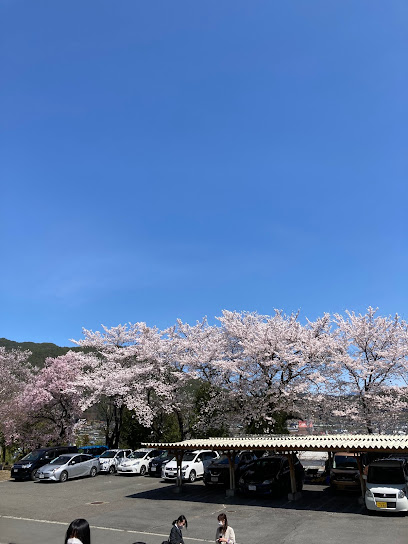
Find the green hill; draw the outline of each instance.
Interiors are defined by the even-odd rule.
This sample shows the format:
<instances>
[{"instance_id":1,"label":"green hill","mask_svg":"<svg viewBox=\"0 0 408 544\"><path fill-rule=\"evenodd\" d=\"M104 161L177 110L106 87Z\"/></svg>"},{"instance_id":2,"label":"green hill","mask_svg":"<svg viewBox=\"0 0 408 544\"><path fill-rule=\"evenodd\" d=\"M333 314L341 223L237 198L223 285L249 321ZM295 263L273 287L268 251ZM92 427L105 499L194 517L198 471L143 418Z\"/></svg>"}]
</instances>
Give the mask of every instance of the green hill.
<instances>
[{"instance_id":1,"label":"green hill","mask_svg":"<svg viewBox=\"0 0 408 544\"><path fill-rule=\"evenodd\" d=\"M29 350L32 354L29 360L31 364L43 368L46 357L55 357L63 355L70 351L91 351L78 347L61 347L51 343L20 342L16 342L5 338L0 338L0 346L6 348L6 350L18 349L24 351Z\"/></svg>"}]
</instances>

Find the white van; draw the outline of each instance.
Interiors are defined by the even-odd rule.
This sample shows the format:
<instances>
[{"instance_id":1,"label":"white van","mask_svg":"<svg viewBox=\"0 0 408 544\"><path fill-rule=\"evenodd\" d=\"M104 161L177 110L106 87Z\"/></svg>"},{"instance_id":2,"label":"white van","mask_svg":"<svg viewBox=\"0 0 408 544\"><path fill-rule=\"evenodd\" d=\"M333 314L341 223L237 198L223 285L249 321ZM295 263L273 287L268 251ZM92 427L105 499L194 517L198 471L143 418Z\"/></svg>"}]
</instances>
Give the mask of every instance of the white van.
<instances>
[{"instance_id":1,"label":"white van","mask_svg":"<svg viewBox=\"0 0 408 544\"><path fill-rule=\"evenodd\" d=\"M407 459L402 457L398 458L391 458L374 461L368 467L368 471L367 476L364 476L366 483L365 504L367 509L371 511L386 511L399 512L408 511L408 489L407 485L408 481L408 468Z\"/></svg>"},{"instance_id":2,"label":"white van","mask_svg":"<svg viewBox=\"0 0 408 544\"><path fill-rule=\"evenodd\" d=\"M204 470L211 462L219 457L219 453L209 450L197 450L192 452L185 452L183 456L181 465L182 479L194 482L196 479L204 476ZM162 478L165 480L175 480L177 477L177 463L175 459L169 462L162 468Z\"/></svg>"},{"instance_id":3,"label":"white van","mask_svg":"<svg viewBox=\"0 0 408 544\"><path fill-rule=\"evenodd\" d=\"M120 462L121 462L131 454L132 450L130 449L111 449L105 451L99 458L101 472L107 472L111 474L115 473Z\"/></svg>"}]
</instances>

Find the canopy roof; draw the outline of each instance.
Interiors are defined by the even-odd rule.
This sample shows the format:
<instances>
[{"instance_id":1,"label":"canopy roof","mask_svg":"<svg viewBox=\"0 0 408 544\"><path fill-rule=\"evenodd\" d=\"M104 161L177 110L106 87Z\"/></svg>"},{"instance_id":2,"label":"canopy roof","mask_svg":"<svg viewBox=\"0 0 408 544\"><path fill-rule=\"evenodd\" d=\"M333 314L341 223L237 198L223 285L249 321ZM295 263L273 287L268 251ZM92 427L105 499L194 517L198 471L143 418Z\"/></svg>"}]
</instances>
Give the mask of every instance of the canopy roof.
<instances>
[{"instance_id":1,"label":"canopy roof","mask_svg":"<svg viewBox=\"0 0 408 544\"><path fill-rule=\"evenodd\" d=\"M377 434L353 435L340 434L336 435L277 435L247 436L243 437L195 439L172 443L144 443L143 446L158 448L166 450L191 450L206 449L220 451L265 449L279 451L346 451L350 452L373 451L403 453L408 453L408 435L381 435Z\"/></svg>"}]
</instances>

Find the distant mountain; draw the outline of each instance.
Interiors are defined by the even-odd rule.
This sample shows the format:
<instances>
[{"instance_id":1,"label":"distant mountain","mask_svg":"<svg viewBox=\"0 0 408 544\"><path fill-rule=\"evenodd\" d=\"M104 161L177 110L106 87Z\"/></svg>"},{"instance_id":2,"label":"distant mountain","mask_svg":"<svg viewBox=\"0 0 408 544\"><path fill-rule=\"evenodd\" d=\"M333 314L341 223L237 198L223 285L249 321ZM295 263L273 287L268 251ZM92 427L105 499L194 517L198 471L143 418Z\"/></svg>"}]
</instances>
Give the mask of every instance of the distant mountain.
<instances>
[{"instance_id":1,"label":"distant mountain","mask_svg":"<svg viewBox=\"0 0 408 544\"><path fill-rule=\"evenodd\" d=\"M17 349L24 351L29 350L32 354L29 359L30 363L35 366L43 367L47 357L55 357L63 355L70 351L91 351L78 347L61 347L51 343L20 342L16 342L5 338L0 338L0 347L4 347L8 350Z\"/></svg>"}]
</instances>

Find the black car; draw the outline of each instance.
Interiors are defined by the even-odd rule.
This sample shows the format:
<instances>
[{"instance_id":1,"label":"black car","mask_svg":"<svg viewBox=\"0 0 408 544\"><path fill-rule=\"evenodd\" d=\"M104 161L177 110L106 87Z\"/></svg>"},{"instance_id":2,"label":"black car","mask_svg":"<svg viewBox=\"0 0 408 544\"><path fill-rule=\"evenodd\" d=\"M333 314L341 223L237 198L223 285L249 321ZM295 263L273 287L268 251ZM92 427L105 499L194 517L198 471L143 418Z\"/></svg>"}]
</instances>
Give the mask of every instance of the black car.
<instances>
[{"instance_id":1,"label":"black car","mask_svg":"<svg viewBox=\"0 0 408 544\"><path fill-rule=\"evenodd\" d=\"M249 464L239 479L239 491L245 494L273 495L277 496L291 491L291 483L288 457L284 455L274 455L261 458ZM296 483L296 487L299 492L302 489L305 476L303 466L295 455L294 462Z\"/></svg>"},{"instance_id":2,"label":"black car","mask_svg":"<svg viewBox=\"0 0 408 544\"><path fill-rule=\"evenodd\" d=\"M25 456L13 465L11 472L11 477L17 480L29 479L33 480L37 479L37 471L43 466L49 463L54 459L63 454L70 453L77 453L78 451L77 446L57 446L53 447L41 448L34 450Z\"/></svg>"},{"instance_id":3,"label":"black car","mask_svg":"<svg viewBox=\"0 0 408 544\"><path fill-rule=\"evenodd\" d=\"M204 476L204 483L206 486L217 485L222 485L229 488L230 482L230 474L228 457L226 455L222 455L221 457L213 462L205 469ZM250 463L258 458L254 452L244 451L237 454L234 461L235 465L235 479L237 480L242 472L246 467Z\"/></svg>"},{"instance_id":4,"label":"black car","mask_svg":"<svg viewBox=\"0 0 408 544\"><path fill-rule=\"evenodd\" d=\"M161 477L162 468L166 463L174 458L174 453L170 453L169 451L163 451L160 455L153 458L149 463L148 468L148 472L150 476L154 476Z\"/></svg>"}]
</instances>

